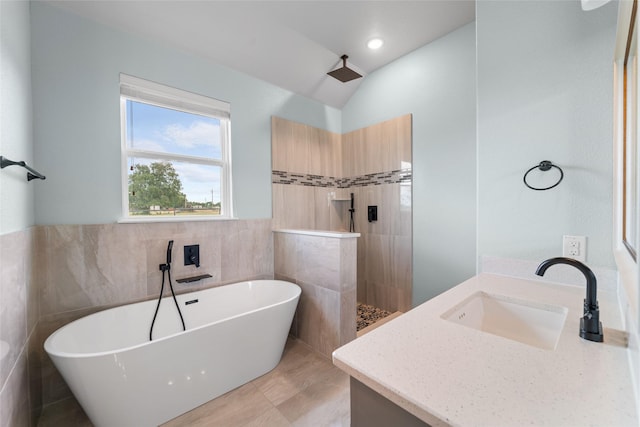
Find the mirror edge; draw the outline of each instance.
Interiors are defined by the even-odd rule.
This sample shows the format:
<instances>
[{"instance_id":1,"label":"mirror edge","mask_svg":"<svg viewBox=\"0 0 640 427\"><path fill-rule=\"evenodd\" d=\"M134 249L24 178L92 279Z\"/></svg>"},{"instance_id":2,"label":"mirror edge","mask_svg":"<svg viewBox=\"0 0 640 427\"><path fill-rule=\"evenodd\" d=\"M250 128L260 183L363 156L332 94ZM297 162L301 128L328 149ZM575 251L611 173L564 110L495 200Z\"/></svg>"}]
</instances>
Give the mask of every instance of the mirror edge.
<instances>
[{"instance_id":1,"label":"mirror edge","mask_svg":"<svg viewBox=\"0 0 640 427\"><path fill-rule=\"evenodd\" d=\"M640 329L640 318L639 314L640 298L640 285L638 281L639 275L638 264L629 250L625 241L623 232L624 222L624 167L623 163L624 157L624 105L625 97L623 96L625 67L624 66L632 16L637 0L619 2L616 44L613 65L614 81L614 95L613 99L614 109L614 138L613 142L614 150L614 190L613 194L614 222L614 245L613 249L615 261L619 272L619 279L623 287L630 305L631 316L637 329ZM637 34L637 20L635 20L633 31ZM638 214L635 221L638 222Z\"/></svg>"}]
</instances>

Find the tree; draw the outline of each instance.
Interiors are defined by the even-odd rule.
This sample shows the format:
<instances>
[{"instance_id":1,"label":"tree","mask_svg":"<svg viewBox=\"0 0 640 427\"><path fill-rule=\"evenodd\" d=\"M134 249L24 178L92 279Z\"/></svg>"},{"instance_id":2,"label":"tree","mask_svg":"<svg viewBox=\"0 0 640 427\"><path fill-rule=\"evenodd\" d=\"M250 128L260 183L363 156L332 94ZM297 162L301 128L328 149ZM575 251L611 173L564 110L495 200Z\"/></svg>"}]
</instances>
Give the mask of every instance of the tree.
<instances>
[{"instance_id":1,"label":"tree","mask_svg":"<svg viewBox=\"0 0 640 427\"><path fill-rule=\"evenodd\" d=\"M138 210L149 210L151 206L159 206L163 209L180 207L185 205L186 196L182 191L182 184L176 171L171 163L167 162L154 162L149 165L135 164L133 173L129 177L129 208L131 211Z\"/></svg>"}]
</instances>

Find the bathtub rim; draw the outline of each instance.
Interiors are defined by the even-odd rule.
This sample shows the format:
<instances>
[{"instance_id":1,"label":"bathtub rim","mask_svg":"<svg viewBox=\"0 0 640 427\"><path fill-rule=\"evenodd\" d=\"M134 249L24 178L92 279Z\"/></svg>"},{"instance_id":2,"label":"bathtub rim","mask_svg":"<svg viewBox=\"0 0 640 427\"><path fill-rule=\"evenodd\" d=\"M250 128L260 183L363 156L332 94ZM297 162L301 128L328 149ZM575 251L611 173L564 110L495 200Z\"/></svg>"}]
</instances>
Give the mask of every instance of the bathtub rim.
<instances>
[{"instance_id":1,"label":"bathtub rim","mask_svg":"<svg viewBox=\"0 0 640 427\"><path fill-rule=\"evenodd\" d=\"M248 311L247 311L209 323L178 332L150 341L145 341L139 344L107 351L88 353L72 353L61 351L50 351L50 341L56 335L73 324L91 316L96 315L104 311L137 304L142 304L151 301L157 301L157 299L151 299L114 306L81 317L58 328L46 338L43 347L48 356L52 356L71 359L101 357L133 350L152 343L161 342L187 333L192 332L240 317L268 309L275 306L285 304L297 299L301 296L301 288L298 284L284 280L272 279L258 279L232 283L176 294L176 298L193 293L200 292L219 288L247 283L248 284L254 283L262 281L285 283L294 289L294 295L286 299ZM166 296L161 299L172 299L172 296Z\"/></svg>"}]
</instances>

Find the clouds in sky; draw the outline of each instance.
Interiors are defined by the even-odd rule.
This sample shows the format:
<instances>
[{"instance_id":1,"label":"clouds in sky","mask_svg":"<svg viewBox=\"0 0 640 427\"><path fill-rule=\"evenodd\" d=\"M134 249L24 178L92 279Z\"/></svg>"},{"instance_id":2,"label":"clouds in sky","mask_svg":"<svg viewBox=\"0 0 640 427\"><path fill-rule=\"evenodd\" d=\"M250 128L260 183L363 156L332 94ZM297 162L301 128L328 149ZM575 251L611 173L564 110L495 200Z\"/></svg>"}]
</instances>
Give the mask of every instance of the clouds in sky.
<instances>
[{"instance_id":1,"label":"clouds in sky","mask_svg":"<svg viewBox=\"0 0 640 427\"><path fill-rule=\"evenodd\" d=\"M206 202L211 201L213 196L213 203L220 202L220 168L216 166L204 165L189 163L172 162L182 182L184 191L189 201L198 202Z\"/></svg>"},{"instance_id":2,"label":"clouds in sky","mask_svg":"<svg viewBox=\"0 0 640 427\"><path fill-rule=\"evenodd\" d=\"M215 123L200 121L195 121L187 126L181 123L173 123L166 126L162 131L161 138L170 144L189 149L193 149L197 147L205 147L207 148L216 147L219 155L220 143L220 128L219 123Z\"/></svg>"},{"instance_id":3,"label":"clouds in sky","mask_svg":"<svg viewBox=\"0 0 640 427\"><path fill-rule=\"evenodd\" d=\"M141 150L159 152L165 153L168 152L165 147L161 144L154 140L148 139L135 139L135 145L130 143L129 145L137 149Z\"/></svg>"}]
</instances>

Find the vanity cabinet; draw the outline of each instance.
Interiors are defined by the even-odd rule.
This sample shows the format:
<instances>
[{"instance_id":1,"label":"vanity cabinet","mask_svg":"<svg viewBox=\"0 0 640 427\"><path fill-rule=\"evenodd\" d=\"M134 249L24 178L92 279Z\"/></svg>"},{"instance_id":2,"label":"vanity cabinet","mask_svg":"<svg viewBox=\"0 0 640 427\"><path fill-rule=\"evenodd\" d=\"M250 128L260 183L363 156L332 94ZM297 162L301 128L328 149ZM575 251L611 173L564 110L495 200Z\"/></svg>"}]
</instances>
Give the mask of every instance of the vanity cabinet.
<instances>
[{"instance_id":1,"label":"vanity cabinet","mask_svg":"<svg viewBox=\"0 0 640 427\"><path fill-rule=\"evenodd\" d=\"M424 427L429 425L386 398L352 377L350 380L351 427L387 427L391 426L414 427Z\"/></svg>"}]
</instances>

